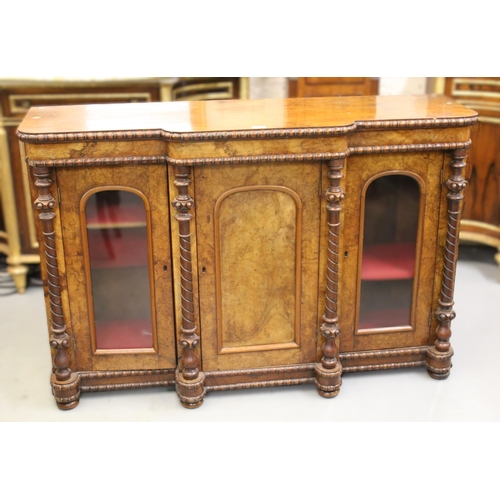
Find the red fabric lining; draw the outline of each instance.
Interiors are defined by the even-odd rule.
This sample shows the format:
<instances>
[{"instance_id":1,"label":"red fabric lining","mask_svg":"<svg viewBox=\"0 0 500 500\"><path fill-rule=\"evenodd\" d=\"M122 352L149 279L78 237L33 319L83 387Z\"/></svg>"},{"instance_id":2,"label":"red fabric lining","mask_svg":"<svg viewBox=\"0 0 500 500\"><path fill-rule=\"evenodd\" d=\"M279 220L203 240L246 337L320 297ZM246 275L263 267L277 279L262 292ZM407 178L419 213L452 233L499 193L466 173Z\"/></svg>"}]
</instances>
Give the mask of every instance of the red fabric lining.
<instances>
[{"instance_id":1,"label":"red fabric lining","mask_svg":"<svg viewBox=\"0 0 500 500\"><path fill-rule=\"evenodd\" d=\"M96 321L97 349L117 349L140 348L153 348L152 328L150 320L127 320L123 321Z\"/></svg>"},{"instance_id":2,"label":"red fabric lining","mask_svg":"<svg viewBox=\"0 0 500 500\"><path fill-rule=\"evenodd\" d=\"M88 230L88 239L91 264L92 269L140 266L148 265L148 243L145 228L140 228L114 229Z\"/></svg>"},{"instance_id":3,"label":"red fabric lining","mask_svg":"<svg viewBox=\"0 0 500 500\"><path fill-rule=\"evenodd\" d=\"M380 328L393 327L410 326L410 312L409 308L399 309L377 310L364 313L362 318L360 317L358 329L365 329Z\"/></svg>"},{"instance_id":4,"label":"red fabric lining","mask_svg":"<svg viewBox=\"0 0 500 500\"><path fill-rule=\"evenodd\" d=\"M415 243L392 243L366 246L363 251L361 278L364 280L393 280L410 279L414 277L415 261Z\"/></svg>"}]
</instances>

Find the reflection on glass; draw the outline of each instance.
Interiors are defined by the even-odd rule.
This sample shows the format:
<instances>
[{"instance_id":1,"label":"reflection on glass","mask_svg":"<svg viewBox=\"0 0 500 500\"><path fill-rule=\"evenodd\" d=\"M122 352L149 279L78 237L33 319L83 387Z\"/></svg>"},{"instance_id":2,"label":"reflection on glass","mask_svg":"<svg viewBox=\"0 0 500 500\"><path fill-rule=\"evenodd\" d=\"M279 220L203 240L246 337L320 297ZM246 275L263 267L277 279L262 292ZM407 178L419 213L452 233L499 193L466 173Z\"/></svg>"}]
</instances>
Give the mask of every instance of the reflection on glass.
<instances>
[{"instance_id":1,"label":"reflection on glass","mask_svg":"<svg viewBox=\"0 0 500 500\"><path fill-rule=\"evenodd\" d=\"M410 320L415 264L415 258L419 211L420 188L416 180L406 175L390 175L377 178L369 186L366 192L363 237L363 247L361 277L361 292L358 329L371 329L410 326Z\"/></svg>"},{"instance_id":2,"label":"reflection on glass","mask_svg":"<svg viewBox=\"0 0 500 500\"><path fill-rule=\"evenodd\" d=\"M86 215L92 286L97 349L153 348L148 259L148 242L146 222L146 212L143 200L137 195L127 191L110 190L97 192L90 196L86 205Z\"/></svg>"}]
</instances>

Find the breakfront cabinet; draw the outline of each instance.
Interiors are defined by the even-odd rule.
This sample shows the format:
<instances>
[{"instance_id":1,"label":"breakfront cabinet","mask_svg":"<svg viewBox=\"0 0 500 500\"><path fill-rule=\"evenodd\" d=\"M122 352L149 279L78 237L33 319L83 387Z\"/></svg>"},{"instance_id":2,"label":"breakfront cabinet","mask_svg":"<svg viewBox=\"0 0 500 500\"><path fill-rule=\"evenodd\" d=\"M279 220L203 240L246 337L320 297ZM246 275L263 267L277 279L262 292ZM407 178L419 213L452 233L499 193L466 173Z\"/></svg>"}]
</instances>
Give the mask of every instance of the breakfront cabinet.
<instances>
[{"instance_id":1,"label":"breakfront cabinet","mask_svg":"<svg viewBox=\"0 0 500 500\"><path fill-rule=\"evenodd\" d=\"M313 383L324 398L338 395L343 373L422 366L437 380L449 376L453 351L450 342L459 221L465 185L464 166L476 113L443 97L402 97L398 96L60 106L31 108L18 130L18 138L24 143L40 244L53 361L52 390L60 409L73 409L84 392L173 385L184 407L197 408L210 391Z\"/></svg>"}]
</instances>

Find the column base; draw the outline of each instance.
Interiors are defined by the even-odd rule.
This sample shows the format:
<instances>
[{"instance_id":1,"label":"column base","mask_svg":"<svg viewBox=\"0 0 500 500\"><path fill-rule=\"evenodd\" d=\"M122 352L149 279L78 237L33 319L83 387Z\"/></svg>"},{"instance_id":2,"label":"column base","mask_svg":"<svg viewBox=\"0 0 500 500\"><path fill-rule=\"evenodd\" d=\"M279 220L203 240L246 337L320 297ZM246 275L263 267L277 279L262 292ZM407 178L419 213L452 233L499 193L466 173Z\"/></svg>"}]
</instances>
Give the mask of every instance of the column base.
<instances>
[{"instance_id":1,"label":"column base","mask_svg":"<svg viewBox=\"0 0 500 500\"><path fill-rule=\"evenodd\" d=\"M70 378L66 381L58 381L53 373L51 379L52 392L55 398L57 405L60 410L70 410L74 408L79 404L80 392L80 376L76 373L72 373Z\"/></svg>"},{"instance_id":2,"label":"column base","mask_svg":"<svg viewBox=\"0 0 500 500\"><path fill-rule=\"evenodd\" d=\"M182 406L188 409L196 409L202 405L206 392L204 385L205 376L203 372L200 372L197 378L193 380L186 380L177 368L175 375L176 391L179 397Z\"/></svg>"},{"instance_id":3,"label":"column base","mask_svg":"<svg viewBox=\"0 0 500 500\"><path fill-rule=\"evenodd\" d=\"M341 376L342 374L342 365L338 360L336 366L333 370L326 370L321 363L316 363L315 368L316 378L315 382L319 395L326 398L332 398L338 395L342 382Z\"/></svg>"},{"instance_id":4,"label":"column base","mask_svg":"<svg viewBox=\"0 0 500 500\"><path fill-rule=\"evenodd\" d=\"M450 348L448 351L444 352L437 351L436 347L434 345L428 349L426 362L427 364L427 369L430 376L431 377L437 380L443 380L448 378L452 366L451 359L453 355L453 351L450 346Z\"/></svg>"}]
</instances>

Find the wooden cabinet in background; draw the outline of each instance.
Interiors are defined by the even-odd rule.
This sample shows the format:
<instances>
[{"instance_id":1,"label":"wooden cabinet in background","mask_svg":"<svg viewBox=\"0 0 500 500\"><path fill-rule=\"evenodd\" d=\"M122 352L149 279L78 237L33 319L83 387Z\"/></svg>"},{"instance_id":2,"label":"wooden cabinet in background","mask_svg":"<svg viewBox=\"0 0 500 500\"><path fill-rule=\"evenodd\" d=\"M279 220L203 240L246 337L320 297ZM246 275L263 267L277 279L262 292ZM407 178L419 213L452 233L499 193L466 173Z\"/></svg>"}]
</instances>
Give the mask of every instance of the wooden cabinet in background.
<instances>
[{"instance_id":1,"label":"wooden cabinet in background","mask_svg":"<svg viewBox=\"0 0 500 500\"><path fill-rule=\"evenodd\" d=\"M288 83L289 97L317 97L340 96L361 96L378 95L379 78L361 77L299 77L297 78L289 78Z\"/></svg>"},{"instance_id":2,"label":"wooden cabinet in background","mask_svg":"<svg viewBox=\"0 0 500 500\"><path fill-rule=\"evenodd\" d=\"M443 97L396 97L392 96L207 102L120 104L31 108L17 134L25 145L40 244L44 247L42 266L53 358L52 389L60 409L73 409L84 392L174 385L184 407L200 407L208 391L314 383L322 397L337 396L343 373L424 366L433 378L444 379L450 374L452 351L450 343L458 228L463 193L465 160L476 113Z\"/></svg>"},{"instance_id":3,"label":"wooden cabinet in background","mask_svg":"<svg viewBox=\"0 0 500 500\"><path fill-rule=\"evenodd\" d=\"M55 81L33 80L0 81L0 252L7 256L8 270L15 281L17 292L25 291L28 266L40 263L38 243L36 237L26 175L22 160L23 155L15 134L18 126L29 109L34 106L73 105L80 104L157 102L162 101L231 99L248 98L248 78L233 77L187 78L158 78L74 81L54 80Z\"/></svg>"},{"instance_id":4,"label":"wooden cabinet in background","mask_svg":"<svg viewBox=\"0 0 500 500\"><path fill-rule=\"evenodd\" d=\"M495 258L500 266L500 77L446 77L444 81L444 93L456 101L479 112L479 123L472 132L473 144L468 161L468 171L469 185L467 189L461 226L460 235L462 241L476 242L495 247L498 251Z\"/></svg>"}]
</instances>

